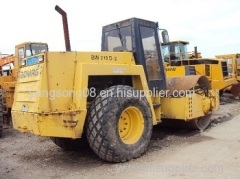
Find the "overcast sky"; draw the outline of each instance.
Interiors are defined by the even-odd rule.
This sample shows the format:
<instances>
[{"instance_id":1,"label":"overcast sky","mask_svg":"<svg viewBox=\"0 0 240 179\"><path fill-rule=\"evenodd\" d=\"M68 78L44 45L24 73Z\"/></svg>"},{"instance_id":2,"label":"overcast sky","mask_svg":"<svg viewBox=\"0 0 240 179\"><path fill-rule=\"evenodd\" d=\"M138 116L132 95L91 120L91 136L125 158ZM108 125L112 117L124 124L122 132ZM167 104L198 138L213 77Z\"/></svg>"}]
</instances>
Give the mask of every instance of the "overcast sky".
<instances>
[{"instance_id":1,"label":"overcast sky","mask_svg":"<svg viewBox=\"0 0 240 179\"><path fill-rule=\"evenodd\" d=\"M198 50L202 52L203 57L213 57L217 54L234 53L240 53L240 0L145 0L147 1L140 0L136 1L132 0L87 0L85 1L75 0L0 0L0 15L1 19L0 30L0 52L5 53L14 53L14 48L16 44L28 41L48 42L50 51L60 51L65 50L61 17L54 9L55 5L58 5L68 13L70 37L72 50L83 51L100 51L101 43L101 34L102 26L132 17L136 17L159 22L159 27L167 29L171 40L184 40L190 42L189 51L193 50L194 46L198 46Z\"/></svg>"}]
</instances>

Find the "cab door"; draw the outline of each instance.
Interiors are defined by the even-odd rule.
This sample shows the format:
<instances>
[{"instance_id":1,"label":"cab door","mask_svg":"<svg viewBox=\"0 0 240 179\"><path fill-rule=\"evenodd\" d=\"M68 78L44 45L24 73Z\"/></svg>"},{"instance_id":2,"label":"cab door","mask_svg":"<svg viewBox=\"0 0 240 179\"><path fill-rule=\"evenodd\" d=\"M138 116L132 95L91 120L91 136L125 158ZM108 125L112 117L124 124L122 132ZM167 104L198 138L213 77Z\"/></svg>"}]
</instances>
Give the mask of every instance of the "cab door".
<instances>
[{"instance_id":1,"label":"cab door","mask_svg":"<svg viewBox=\"0 0 240 179\"><path fill-rule=\"evenodd\" d=\"M157 27L157 23L149 22L142 22L142 25L140 19L139 21L135 26L135 31L136 37L138 37L136 40L136 50L137 58L140 64L142 64L144 67L148 82L149 89L153 91L153 90L157 91L166 89L166 80L163 62L164 64L162 54L160 49L161 49L158 36Z\"/></svg>"}]
</instances>

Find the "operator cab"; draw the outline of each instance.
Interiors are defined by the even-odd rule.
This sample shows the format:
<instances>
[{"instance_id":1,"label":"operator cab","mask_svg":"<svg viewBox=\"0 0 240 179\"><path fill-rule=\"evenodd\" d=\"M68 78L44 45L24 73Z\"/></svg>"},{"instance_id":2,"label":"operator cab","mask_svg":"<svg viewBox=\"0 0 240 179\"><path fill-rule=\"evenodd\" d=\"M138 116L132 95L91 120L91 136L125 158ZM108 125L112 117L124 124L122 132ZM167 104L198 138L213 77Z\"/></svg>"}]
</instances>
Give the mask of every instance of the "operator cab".
<instances>
[{"instance_id":1,"label":"operator cab","mask_svg":"<svg viewBox=\"0 0 240 179\"><path fill-rule=\"evenodd\" d=\"M14 59L13 55L9 55L7 56L2 57L4 58L0 58L0 76L10 76L12 69L14 69L14 63L13 65Z\"/></svg>"},{"instance_id":2,"label":"operator cab","mask_svg":"<svg viewBox=\"0 0 240 179\"><path fill-rule=\"evenodd\" d=\"M113 51L120 52L127 51L132 52L136 60L136 65L142 65L144 69L148 82L149 89L154 90L162 90L166 89L166 80L161 50L161 46L159 42L158 31L158 23L141 19L136 18L133 18L111 24L103 27L102 34L102 44L101 51Z\"/></svg>"},{"instance_id":3,"label":"operator cab","mask_svg":"<svg viewBox=\"0 0 240 179\"><path fill-rule=\"evenodd\" d=\"M166 62L170 63L170 61L177 60L187 59L188 55L187 50L187 46L189 43L190 42L182 41L169 41L171 42L163 43L162 42L162 47L164 59L164 62Z\"/></svg>"},{"instance_id":4,"label":"operator cab","mask_svg":"<svg viewBox=\"0 0 240 179\"><path fill-rule=\"evenodd\" d=\"M48 47L47 43L33 42L26 42L15 46L15 56L11 55L9 55L0 59L0 76L11 76L13 72L16 73L17 73L18 68L22 66L27 66L35 64L41 61L43 57L37 55L39 54L48 51ZM13 76L17 76L16 74Z\"/></svg>"},{"instance_id":5,"label":"operator cab","mask_svg":"<svg viewBox=\"0 0 240 179\"><path fill-rule=\"evenodd\" d=\"M33 42L26 42L21 44L20 44L15 47L15 53L18 60L19 66L27 66L35 64L39 62L40 58L36 56L39 54L48 51L48 47L47 43Z\"/></svg>"}]
</instances>

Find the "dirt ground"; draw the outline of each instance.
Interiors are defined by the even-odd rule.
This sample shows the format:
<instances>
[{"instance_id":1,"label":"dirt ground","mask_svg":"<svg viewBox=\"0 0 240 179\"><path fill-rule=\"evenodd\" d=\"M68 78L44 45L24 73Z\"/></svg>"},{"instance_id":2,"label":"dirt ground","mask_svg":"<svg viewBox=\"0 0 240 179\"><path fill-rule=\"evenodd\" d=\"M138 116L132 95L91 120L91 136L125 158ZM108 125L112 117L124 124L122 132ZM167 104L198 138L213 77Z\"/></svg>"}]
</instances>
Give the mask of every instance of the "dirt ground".
<instances>
[{"instance_id":1,"label":"dirt ground","mask_svg":"<svg viewBox=\"0 0 240 179\"><path fill-rule=\"evenodd\" d=\"M138 178L195 178L204 179L213 178L236 179L240 178L240 101L227 99L227 103L220 106L220 108L212 117L213 121L210 127L203 132L199 132L188 129L180 129L165 127L160 125L154 127L153 134L149 148L146 154L139 158L130 161L126 163L114 164L102 161L92 152L90 148L85 148L77 152L64 151L52 143L50 139L29 134L24 134L12 129L6 129L2 139L0 139L0 178L8 178L12 179L23 178L62 178Z\"/></svg>"}]
</instances>

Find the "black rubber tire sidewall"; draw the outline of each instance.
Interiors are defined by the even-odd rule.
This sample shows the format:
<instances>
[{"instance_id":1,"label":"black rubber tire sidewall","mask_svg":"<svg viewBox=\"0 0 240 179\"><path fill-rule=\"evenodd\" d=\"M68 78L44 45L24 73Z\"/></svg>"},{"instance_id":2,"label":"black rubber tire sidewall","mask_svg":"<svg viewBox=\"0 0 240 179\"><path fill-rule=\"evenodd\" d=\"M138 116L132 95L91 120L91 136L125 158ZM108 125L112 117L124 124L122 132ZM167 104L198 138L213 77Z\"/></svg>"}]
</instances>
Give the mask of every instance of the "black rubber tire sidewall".
<instances>
[{"instance_id":1,"label":"black rubber tire sidewall","mask_svg":"<svg viewBox=\"0 0 240 179\"><path fill-rule=\"evenodd\" d=\"M88 140L90 146L97 155L101 158L108 161L113 162L124 162L129 160L133 158L137 158L146 151L150 141L152 130L152 117L150 108L146 96L141 99L138 97L117 97L117 91L122 91L131 90L137 92L132 87L119 85L120 86L114 86L104 91L112 91L114 96L103 97L99 95L92 104L89 111L87 122L87 128L86 132ZM142 135L138 142L134 144L127 144L123 143L119 135L118 128L118 122L124 109L131 106L137 107L142 113L144 120L144 130Z\"/></svg>"}]
</instances>

